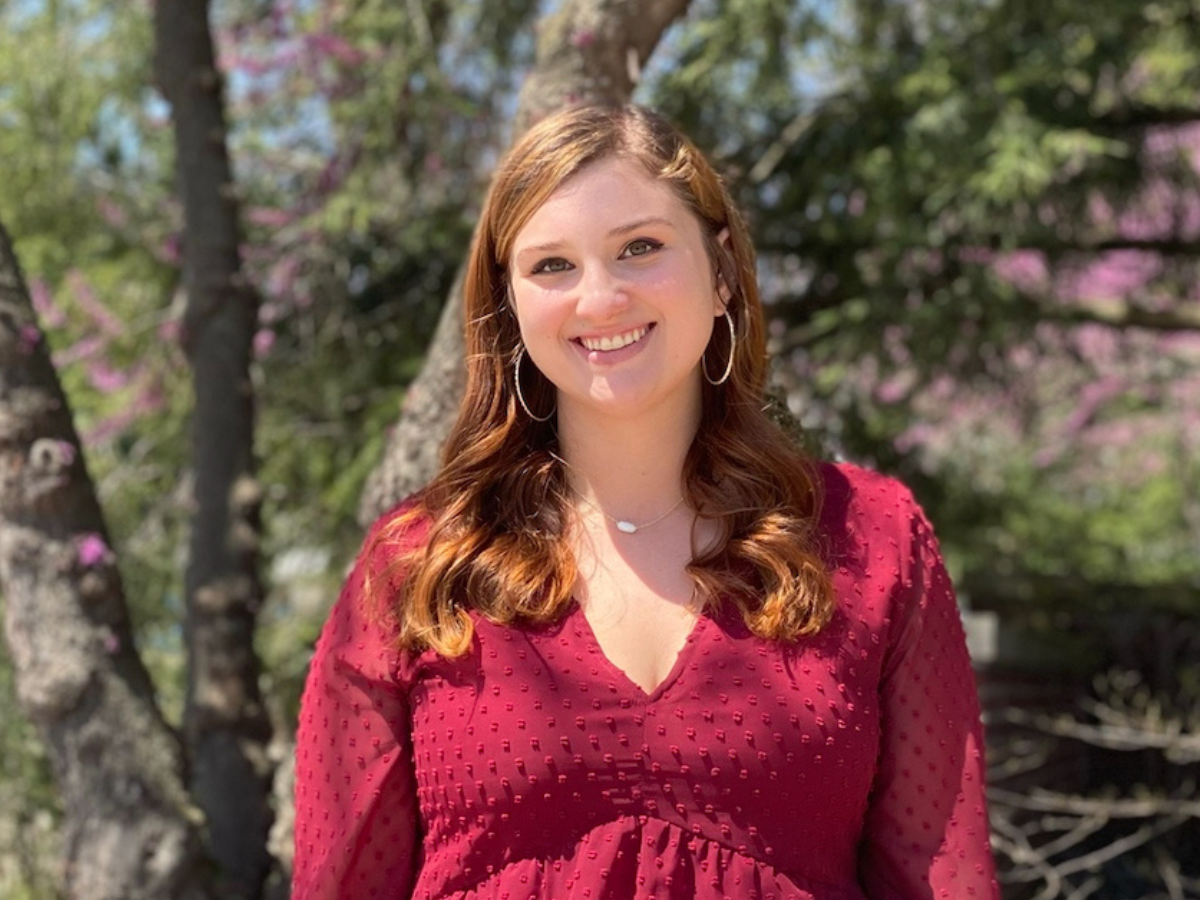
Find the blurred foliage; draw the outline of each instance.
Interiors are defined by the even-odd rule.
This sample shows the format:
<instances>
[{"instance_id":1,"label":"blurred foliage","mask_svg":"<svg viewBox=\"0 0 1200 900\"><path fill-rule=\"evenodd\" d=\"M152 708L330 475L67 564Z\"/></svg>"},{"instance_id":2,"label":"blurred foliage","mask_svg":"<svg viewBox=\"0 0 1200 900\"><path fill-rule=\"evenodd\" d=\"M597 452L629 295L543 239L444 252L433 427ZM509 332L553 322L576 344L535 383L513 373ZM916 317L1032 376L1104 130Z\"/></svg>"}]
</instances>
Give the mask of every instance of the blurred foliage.
<instances>
[{"instance_id":1,"label":"blurred foliage","mask_svg":"<svg viewBox=\"0 0 1200 900\"><path fill-rule=\"evenodd\" d=\"M33 728L19 716L6 715L0 734L0 837L0 896L8 900L51 900L55 895L54 859L56 827L59 816L59 801L52 784L48 762L39 737ZM13 668L6 654L0 654L0 695L11 710L15 689ZM0 613L4 610L0 598Z\"/></svg>"},{"instance_id":2,"label":"blurred foliage","mask_svg":"<svg viewBox=\"0 0 1200 900\"><path fill-rule=\"evenodd\" d=\"M1196 4L1011 0L922 4L869 0L817 6L761 1L699 6L697 23L676 37L673 59L661 63L644 95L719 155L754 225L765 292L774 317L779 384L802 421L838 451L905 476L928 507L957 569L986 585L988 571L1028 576L1022 596L1046 604L1053 594L1029 587L1046 579L1167 587L1144 598L1195 610L1200 603L1198 512L1184 485L1196 484L1200 439L1200 344L1195 331L1174 337L1086 323L1094 310L1193 310L1200 240L1200 137L1200 60ZM1109 385L1101 403L1082 399L1105 380ZM1143 277L1123 273L1138 252Z\"/></svg>"}]
</instances>

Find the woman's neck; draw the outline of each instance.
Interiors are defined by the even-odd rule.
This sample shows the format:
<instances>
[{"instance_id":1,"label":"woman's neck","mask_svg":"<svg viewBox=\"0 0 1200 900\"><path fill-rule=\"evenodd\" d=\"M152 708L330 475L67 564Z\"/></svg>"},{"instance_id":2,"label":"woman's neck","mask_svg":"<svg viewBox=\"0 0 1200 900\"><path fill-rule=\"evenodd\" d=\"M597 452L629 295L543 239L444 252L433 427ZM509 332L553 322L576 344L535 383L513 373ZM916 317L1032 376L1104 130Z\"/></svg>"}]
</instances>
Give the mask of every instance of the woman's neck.
<instances>
[{"instance_id":1,"label":"woman's neck","mask_svg":"<svg viewBox=\"0 0 1200 900\"><path fill-rule=\"evenodd\" d=\"M617 421L559 415L559 437L561 455L567 467L568 483L577 495L609 516L635 522L648 521L664 513L680 500L683 491L682 476L684 463L696 430L692 417L651 429L641 420Z\"/></svg>"}]
</instances>

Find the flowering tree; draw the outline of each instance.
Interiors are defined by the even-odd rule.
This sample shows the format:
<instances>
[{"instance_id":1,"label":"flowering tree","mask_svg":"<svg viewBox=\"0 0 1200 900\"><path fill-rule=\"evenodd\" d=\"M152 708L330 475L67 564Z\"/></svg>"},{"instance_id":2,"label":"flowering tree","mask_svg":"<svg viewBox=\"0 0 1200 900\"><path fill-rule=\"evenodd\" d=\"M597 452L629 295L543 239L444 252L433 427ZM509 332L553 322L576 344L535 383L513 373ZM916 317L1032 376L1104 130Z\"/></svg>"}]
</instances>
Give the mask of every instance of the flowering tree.
<instances>
[{"instance_id":1,"label":"flowering tree","mask_svg":"<svg viewBox=\"0 0 1200 900\"><path fill-rule=\"evenodd\" d=\"M18 675L18 695L24 712L38 725L56 766L63 803L63 843L71 849L65 887L73 898L209 897L200 831L182 779L183 749L160 715L152 683L134 647L120 574L72 420L7 233L0 229L0 579L6 598L5 633Z\"/></svg>"}]
</instances>

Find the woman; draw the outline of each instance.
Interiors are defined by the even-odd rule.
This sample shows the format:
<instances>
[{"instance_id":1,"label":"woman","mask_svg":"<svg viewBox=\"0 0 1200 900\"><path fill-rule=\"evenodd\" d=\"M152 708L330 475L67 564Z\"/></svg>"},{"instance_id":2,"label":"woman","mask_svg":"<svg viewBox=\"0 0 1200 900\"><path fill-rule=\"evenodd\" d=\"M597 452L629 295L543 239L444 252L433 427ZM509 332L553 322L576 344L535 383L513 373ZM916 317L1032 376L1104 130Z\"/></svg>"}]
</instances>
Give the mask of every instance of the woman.
<instances>
[{"instance_id":1,"label":"woman","mask_svg":"<svg viewBox=\"0 0 1200 900\"><path fill-rule=\"evenodd\" d=\"M726 190L703 156L665 122L645 110L581 108L546 119L520 140L496 173L472 252L465 289L468 387L440 472L428 488L377 522L318 644L303 702L297 762L295 898L757 898L835 900L996 897L985 812L978 709L959 618L933 535L908 493L892 480L849 466L815 465L791 444L764 415L765 337L750 240Z\"/></svg>"}]
</instances>

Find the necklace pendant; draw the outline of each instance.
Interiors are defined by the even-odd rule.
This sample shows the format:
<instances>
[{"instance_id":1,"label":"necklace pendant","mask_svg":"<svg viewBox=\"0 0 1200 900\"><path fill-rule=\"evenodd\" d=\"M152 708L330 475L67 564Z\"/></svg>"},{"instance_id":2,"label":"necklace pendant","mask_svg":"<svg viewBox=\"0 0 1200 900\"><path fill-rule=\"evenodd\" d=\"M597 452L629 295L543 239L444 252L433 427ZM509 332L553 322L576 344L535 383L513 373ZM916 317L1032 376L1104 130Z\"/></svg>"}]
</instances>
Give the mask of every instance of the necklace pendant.
<instances>
[{"instance_id":1,"label":"necklace pendant","mask_svg":"<svg viewBox=\"0 0 1200 900\"><path fill-rule=\"evenodd\" d=\"M638 531L638 527L633 523L626 520L617 520L615 524L618 530L625 534L634 534Z\"/></svg>"}]
</instances>

